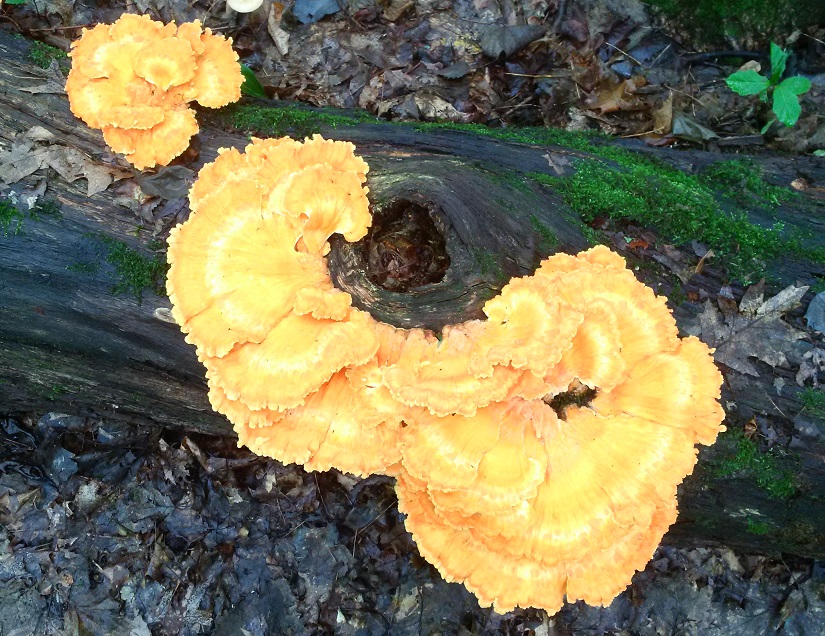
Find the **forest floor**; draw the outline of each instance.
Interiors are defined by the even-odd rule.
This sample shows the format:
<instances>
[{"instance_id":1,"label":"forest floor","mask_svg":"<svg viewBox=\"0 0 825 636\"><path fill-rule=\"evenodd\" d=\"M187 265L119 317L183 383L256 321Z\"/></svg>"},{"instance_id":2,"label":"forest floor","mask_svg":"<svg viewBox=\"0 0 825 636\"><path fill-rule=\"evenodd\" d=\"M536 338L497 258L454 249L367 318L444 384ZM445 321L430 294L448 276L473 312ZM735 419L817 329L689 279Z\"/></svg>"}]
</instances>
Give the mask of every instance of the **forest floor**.
<instances>
[{"instance_id":1,"label":"forest floor","mask_svg":"<svg viewBox=\"0 0 825 636\"><path fill-rule=\"evenodd\" d=\"M400 635L640 635L752 636L762 634L809 636L825 633L825 565L811 560L738 553L726 548L674 548L665 543L627 589L607 608L593 608L580 602L566 605L554 618L533 609L500 615L482 607L462 585L445 583L434 569L420 558L398 512L391 479L382 476L359 480L336 472L310 473L237 449L231 439L181 435L168 430L50 412L40 418L25 416L0 420L0 632L5 636L101 635L164 636L199 634L262 636L273 634Z\"/></svg>"},{"instance_id":2,"label":"forest floor","mask_svg":"<svg viewBox=\"0 0 825 636\"><path fill-rule=\"evenodd\" d=\"M825 633L825 564L808 559L745 554L718 547L674 548L666 541L627 590L606 609L571 603L554 617L530 609L499 615L481 607L461 585L448 584L420 558L398 512L390 479L356 480L336 472L310 473L236 449L233 440L181 435L168 430L105 420L91 414L17 414L0 420L0 635L342 634L532 634L735 635ZM755 97L738 97L723 80L749 59L768 73L767 40L731 37L716 53L695 49L666 20L652 17L643 4L629 0L569 2L552 0L513 2L414 0L333 2L298 0L289 7L269 2L253 15L226 11L223 4L172 0L130 0L125 5L166 21L198 19L233 38L244 62L254 69L268 96L322 106L361 109L386 118L449 121L499 126L544 125L641 139L655 146L808 153L825 147L825 27L784 34L778 43L793 49L792 71L809 77L814 88L801 98L802 113L795 127L772 125L764 135L759 134L772 115ZM39 0L23 5L5 5L2 16L11 27L65 51L81 25L114 21L123 11L122 3L75 3L70 0ZM55 51L42 47L45 65Z\"/></svg>"}]
</instances>

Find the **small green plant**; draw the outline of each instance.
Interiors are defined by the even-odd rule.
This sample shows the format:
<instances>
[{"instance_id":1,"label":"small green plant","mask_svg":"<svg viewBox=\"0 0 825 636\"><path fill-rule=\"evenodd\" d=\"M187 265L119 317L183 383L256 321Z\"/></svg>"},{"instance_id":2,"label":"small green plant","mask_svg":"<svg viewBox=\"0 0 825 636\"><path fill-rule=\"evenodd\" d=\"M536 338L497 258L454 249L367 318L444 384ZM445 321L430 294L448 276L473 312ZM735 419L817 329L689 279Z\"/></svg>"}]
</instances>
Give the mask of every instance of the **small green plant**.
<instances>
[{"instance_id":1,"label":"small green plant","mask_svg":"<svg viewBox=\"0 0 825 636\"><path fill-rule=\"evenodd\" d=\"M240 65L244 81L241 87L242 93L254 97L265 98L266 94L264 89L257 78L253 70L244 64Z\"/></svg>"},{"instance_id":2,"label":"small green plant","mask_svg":"<svg viewBox=\"0 0 825 636\"><path fill-rule=\"evenodd\" d=\"M776 120L787 126L792 126L797 122L801 112L799 97L810 90L811 84L807 78L796 76L781 79L785 70L789 53L772 41L770 58L771 62L771 71L770 76L763 76L753 69L738 71L729 76L726 81L728 87L735 92L743 96L758 95L761 101L767 103L770 95L772 99L772 110L777 119L772 119L760 130L763 135Z\"/></svg>"}]
</instances>

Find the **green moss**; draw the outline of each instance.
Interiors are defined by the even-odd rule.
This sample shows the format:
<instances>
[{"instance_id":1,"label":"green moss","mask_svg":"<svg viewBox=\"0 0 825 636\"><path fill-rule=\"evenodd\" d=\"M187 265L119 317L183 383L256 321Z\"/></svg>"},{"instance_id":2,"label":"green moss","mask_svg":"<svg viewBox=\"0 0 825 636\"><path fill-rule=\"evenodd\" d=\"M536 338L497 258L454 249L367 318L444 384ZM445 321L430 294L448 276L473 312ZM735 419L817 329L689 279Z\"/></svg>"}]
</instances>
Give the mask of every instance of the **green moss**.
<instances>
[{"instance_id":1,"label":"green moss","mask_svg":"<svg viewBox=\"0 0 825 636\"><path fill-rule=\"evenodd\" d=\"M31 209L27 211L23 211L14 204L7 197L0 199L0 235L5 236L15 235L19 233L23 226L23 221L27 218L35 220L40 220L44 217L60 217L60 205L52 201L42 201L38 203Z\"/></svg>"},{"instance_id":2,"label":"green moss","mask_svg":"<svg viewBox=\"0 0 825 636\"><path fill-rule=\"evenodd\" d=\"M29 217L35 220L40 220L44 217L55 218L60 218L62 215L60 205L56 202L52 200L42 200L35 205L29 212Z\"/></svg>"},{"instance_id":3,"label":"green moss","mask_svg":"<svg viewBox=\"0 0 825 636\"><path fill-rule=\"evenodd\" d=\"M548 254L558 246L559 242L558 238L551 228L544 224L535 214L530 214L530 224L533 229L540 238L539 250Z\"/></svg>"},{"instance_id":4,"label":"green moss","mask_svg":"<svg viewBox=\"0 0 825 636\"><path fill-rule=\"evenodd\" d=\"M764 452L760 451L758 444L748 438L740 431L733 431L720 437L720 448L724 449L725 455L711 463L711 473L717 477L743 477L750 478L772 498L786 499L797 493L797 487L793 472L783 465L783 459L774 449Z\"/></svg>"},{"instance_id":5,"label":"green moss","mask_svg":"<svg viewBox=\"0 0 825 636\"><path fill-rule=\"evenodd\" d=\"M748 516L747 521L747 532L751 534L758 535L764 535L768 533L770 529L769 524L765 522L756 520Z\"/></svg>"},{"instance_id":6,"label":"green moss","mask_svg":"<svg viewBox=\"0 0 825 636\"><path fill-rule=\"evenodd\" d=\"M483 276L491 275L496 280L502 280L505 278L503 270L493 254L485 250L479 249L473 249L473 257Z\"/></svg>"},{"instance_id":7,"label":"green moss","mask_svg":"<svg viewBox=\"0 0 825 636\"><path fill-rule=\"evenodd\" d=\"M780 254L787 241L783 237L783 227L778 224L768 228L750 222L746 213L740 209L725 210L716 199L711 188L695 175L688 175L663 163L635 154L632 159L624 158L622 167L616 168L600 160L581 160L577 162L575 174L565 179L539 173L529 174L536 180L559 190L567 203L587 223L599 217L630 220L653 227L668 241L679 244L697 240L709 244L729 273L747 283L764 269L766 261Z\"/></svg>"},{"instance_id":8,"label":"green moss","mask_svg":"<svg viewBox=\"0 0 825 636\"><path fill-rule=\"evenodd\" d=\"M66 58L67 54L63 51L55 47L39 41L34 41L29 52L29 57L32 63L41 68L48 68L53 60L61 60Z\"/></svg>"},{"instance_id":9,"label":"green moss","mask_svg":"<svg viewBox=\"0 0 825 636\"><path fill-rule=\"evenodd\" d=\"M700 175L700 180L710 187L735 200L738 204L746 206L755 205L768 208L774 208L785 202L791 201L799 198L799 194L789 189L767 183L764 179L759 167L751 159L737 159L726 161L718 161L708 166Z\"/></svg>"},{"instance_id":10,"label":"green moss","mask_svg":"<svg viewBox=\"0 0 825 636\"><path fill-rule=\"evenodd\" d=\"M341 114L320 110L287 106L272 108L248 105L238 105L225 109L225 115L232 126L247 132L274 137L287 136L302 138L321 132L323 127L350 126L367 121L375 121L371 115L355 111L351 114Z\"/></svg>"},{"instance_id":11,"label":"green moss","mask_svg":"<svg viewBox=\"0 0 825 636\"><path fill-rule=\"evenodd\" d=\"M167 267L165 260L156 255L149 257L138 252L122 242L111 238L103 236L98 238L106 248L105 261L114 266L116 281L112 291L117 294L129 292L140 302L144 291L151 290L158 294L164 294L164 283Z\"/></svg>"},{"instance_id":12,"label":"green moss","mask_svg":"<svg viewBox=\"0 0 825 636\"><path fill-rule=\"evenodd\" d=\"M3 236L15 235L21 230L24 215L12 202L5 198L0 199L0 233Z\"/></svg>"},{"instance_id":13,"label":"green moss","mask_svg":"<svg viewBox=\"0 0 825 636\"><path fill-rule=\"evenodd\" d=\"M56 384L49 388L46 394L47 399L52 401L69 392L67 388L60 384Z\"/></svg>"},{"instance_id":14,"label":"green moss","mask_svg":"<svg viewBox=\"0 0 825 636\"><path fill-rule=\"evenodd\" d=\"M805 409L813 415L819 417L825 417L825 390L807 387L800 393L800 399Z\"/></svg>"},{"instance_id":15,"label":"green moss","mask_svg":"<svg viewBox=\"0 0 825 636\"><path fill-rule=\"evenodd\" d=\"M66 268L69 271L84 274L91 274L95 273L99 271L100 267L99 263L86 261L69 264Z\"/></svg>"},{"instance_id":16,"label":"green moss","mask_svg":"<svg viewBox=\"0 0 825 636\"><path fill-rule=\"evenodd\" d=\"M686 32L700 43L713 44L729 44L729 38L752 37L766 46L771 39L786 35L797 29L823 23L825 19L825 5L819 0L727 0L723 2L716 0L649 0L649 4L677 22Z\"/></svg>"},{"instance_id":17,"label":"green moss","mask_svg":"<svg viewBox=\"0 0 825 636\"><path fill-rule=\"evenodd\" d=\"M589 152L593 152L593 141L599 139L607 139L607 136L595 131L567 131L555 128L533 127L495 128L476 123L468 124L453 122L427 122L414 124L415 129L421 132L458 131L491 137L507 141L545 146L550 144Z\"/></svg>"}]
</instances>

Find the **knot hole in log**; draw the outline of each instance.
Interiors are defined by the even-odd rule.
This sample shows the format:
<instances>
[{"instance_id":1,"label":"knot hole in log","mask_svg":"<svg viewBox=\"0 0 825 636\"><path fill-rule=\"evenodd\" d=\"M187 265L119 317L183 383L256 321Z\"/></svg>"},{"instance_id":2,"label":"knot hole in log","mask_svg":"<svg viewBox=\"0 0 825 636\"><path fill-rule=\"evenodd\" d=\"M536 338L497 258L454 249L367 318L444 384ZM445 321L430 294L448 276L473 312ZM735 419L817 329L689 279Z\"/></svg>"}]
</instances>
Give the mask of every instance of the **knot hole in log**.
<instances>
[{"instance_id":1,"label":"knot hole in log","mask_svg":"<svg viewBox=\"0 0 825 636\"><path fill-rule=\"evenodd\" d=\"M394 292L407 292L416 287L441 281L450 264L450 258L447 253L445 236L433 221L431 214L432 205L423 204L406 198L392 200L384 209L374 211L373 224L367 236L359 243L366 266L366 275L373 283L386 290Z\"/></svg>"}]
</instances>

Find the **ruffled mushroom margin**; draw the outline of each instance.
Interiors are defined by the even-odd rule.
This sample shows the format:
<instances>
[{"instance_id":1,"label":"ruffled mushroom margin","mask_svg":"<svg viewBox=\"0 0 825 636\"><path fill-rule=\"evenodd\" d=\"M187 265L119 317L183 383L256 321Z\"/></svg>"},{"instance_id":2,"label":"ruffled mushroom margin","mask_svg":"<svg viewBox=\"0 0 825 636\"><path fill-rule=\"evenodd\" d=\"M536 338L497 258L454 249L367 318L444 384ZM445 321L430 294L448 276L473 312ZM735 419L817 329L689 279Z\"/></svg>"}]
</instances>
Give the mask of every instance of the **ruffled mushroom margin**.
<instances>
[{"instance_id":1,"label":"ruffled mushroom margin","mask_svg":"<svg viewBox=\"0 0 825 636\"><path fill-rule=\"evenodd\" d=\"M72 67L66 82L66 89L72 112L92 128L101 129L105 140L114 152L121 153L138 169L167 164L186 150L192 136L199 131L194 110L187 105L193 101L210 108L222 107L240 98L243 79L237 55L231 48L232 40L216 35L196 21L178 26L155 21L145 15L125 14L111 25L103 24L82 31L82 37L72 43Z\"/></svg>"},{"instance_id":2,"label":"ruffled mushroom margin","mask_svg":"<svg viewBox=\"0 0 825 636\"><path fill-rule=\"evenodd\" d=\"M367 234L371 221L365 184L368 167L350 144L314 137L302 143L289 139L253 140L243 153L230 148L202 169L190 195L192 215L170 234L168 290L175 317L206 368L211 404L232 421L240 441L256 453L316 470L337 469L359 475L381 473L396 476L399 507L423 556L448 580L460 582L500 613L521 605L557 611L565 599L606 605L628 585L634 572L643 568L676 516L676 487L696 464L696 444L712 444L722 427L721 378L708 348L694 337L680 339L665 301L635 279L621 258L602 245L577 255L555 254L544 261L533 276L512 280L483 308L487 319L446 327L440 337L422 329L398 330L351 306L351 297L333 286L325 261L333 232L355 242ZM554 397L575 387L589 387L597 396L586 406L570 406L561 417L548 405Z\"/></svg>"}]
</instances>

